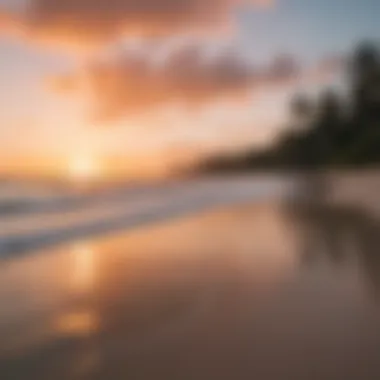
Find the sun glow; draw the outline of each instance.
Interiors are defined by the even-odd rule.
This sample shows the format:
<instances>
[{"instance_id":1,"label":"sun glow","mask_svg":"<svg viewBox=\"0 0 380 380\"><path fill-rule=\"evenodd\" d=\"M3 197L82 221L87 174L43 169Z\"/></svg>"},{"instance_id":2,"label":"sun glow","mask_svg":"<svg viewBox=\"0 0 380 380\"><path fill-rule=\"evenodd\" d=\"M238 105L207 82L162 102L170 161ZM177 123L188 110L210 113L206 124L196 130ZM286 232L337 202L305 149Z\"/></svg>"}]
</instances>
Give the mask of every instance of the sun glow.
<instances>
[{"instance_id":1,"label":"sun glow","mask_svg":"<svg viewBox=\"0 0 380 380\"><path fill-rule=\"evenodd\" d=\"M84 181L93 180L97 178L101 175L101 169L99 164L93 157L89 156L78 156L70 160L68 166L68 173L71 179L80 181Z\"/></svg>"}]
</instances>

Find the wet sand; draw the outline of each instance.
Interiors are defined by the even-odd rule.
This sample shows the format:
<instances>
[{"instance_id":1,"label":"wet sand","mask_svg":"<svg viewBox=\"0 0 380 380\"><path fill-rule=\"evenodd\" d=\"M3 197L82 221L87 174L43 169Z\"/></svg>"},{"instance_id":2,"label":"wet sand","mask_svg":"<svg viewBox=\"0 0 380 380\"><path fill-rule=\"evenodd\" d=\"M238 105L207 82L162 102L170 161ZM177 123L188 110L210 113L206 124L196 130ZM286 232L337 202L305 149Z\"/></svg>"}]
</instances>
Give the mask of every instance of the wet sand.
<instances>
[{"instance_id":1,"label":"wet sand","mask_svg":"<svg viewBox=\"0 0 380 380\"><path fill-rule=\"evenodd\" d=\"M51 249L0 264L0 380L100 379L121 380L218 380L261 379L376 380L380 379L380 284L379 227L376 221L359 210L309 204L305 207L271 199L209 211L101 239L93 238Z\"/></svg>"}]
</instances>

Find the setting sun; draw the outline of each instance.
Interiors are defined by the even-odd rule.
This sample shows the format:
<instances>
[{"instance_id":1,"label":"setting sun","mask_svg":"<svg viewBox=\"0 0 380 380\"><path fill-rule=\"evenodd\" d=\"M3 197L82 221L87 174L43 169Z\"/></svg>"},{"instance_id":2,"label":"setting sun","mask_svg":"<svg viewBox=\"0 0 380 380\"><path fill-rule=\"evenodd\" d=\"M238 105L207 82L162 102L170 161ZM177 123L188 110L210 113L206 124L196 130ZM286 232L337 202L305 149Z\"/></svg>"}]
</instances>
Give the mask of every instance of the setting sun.
<instances>
[{"instance_id":1,"label":"setting sun","mask_svg":"<svg viewBox=\"0 0 380 380\"><path fill-rule=\"evenodd\" d=\"M78 156L69 161L68 170L69 175L72 179L79 180L90 180L95 178L99 176L101 171L99 163L92 157L88 156Z\"/></svg>"}]
</instances>

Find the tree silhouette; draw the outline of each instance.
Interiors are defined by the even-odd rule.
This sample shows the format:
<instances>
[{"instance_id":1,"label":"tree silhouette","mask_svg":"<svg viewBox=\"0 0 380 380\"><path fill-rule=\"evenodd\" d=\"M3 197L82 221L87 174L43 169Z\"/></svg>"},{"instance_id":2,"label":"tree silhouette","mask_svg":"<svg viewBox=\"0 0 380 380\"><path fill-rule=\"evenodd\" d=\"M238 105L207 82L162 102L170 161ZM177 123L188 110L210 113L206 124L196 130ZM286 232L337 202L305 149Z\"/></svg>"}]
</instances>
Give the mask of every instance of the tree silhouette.
<instances>
[{"instance_id":1,"label":"tree silhouette","mask_svg":"<svg viewBox=\"0 0 380 380\"><path fill-rule=\"evenodd\" d=\"M344 101L335 90L329 89L322 92L314 105L305 95L297 95L291 102L290 107L291 121L292 128L281 135L273 147L263 152L252 151L242 158L236 159L216 158L209 161L206 166L206 170L214 170L221 171L227 167L229 171L236 169L261 167L319 169L330 166L375 164L380 162L380 48L375 44L366 42L359 45L352 55L351 59L347 59L347 85L349 92L349 100Z\"/></svg>"},{"instance_id":2,"label":"tree silhouette","mask_svg":"<svg viewBox=\"0 0 380 380\"><path fill-rule=\"evenodd\" d=\"M354 116L357 122L370 122L374 119L379 118L380 94L380 52L373 44L366 43L359 46L354 55L352 65L352 71L351 75L352 79L353 92L355 112Z\"/></svg>"},{"instance_id":3,"label":"tree silhouette","mask_svg":"<svg viewBox=\"0 0 380 380\"><path fill-rule=\"evenodd\" d=\"M309 121L313 113L314 109L312 102L310 101L306 95L302 94L298 94L292 99L290 107L290 110L293 117L296 121L306 122Z\"/></svg>"}]
</instances>

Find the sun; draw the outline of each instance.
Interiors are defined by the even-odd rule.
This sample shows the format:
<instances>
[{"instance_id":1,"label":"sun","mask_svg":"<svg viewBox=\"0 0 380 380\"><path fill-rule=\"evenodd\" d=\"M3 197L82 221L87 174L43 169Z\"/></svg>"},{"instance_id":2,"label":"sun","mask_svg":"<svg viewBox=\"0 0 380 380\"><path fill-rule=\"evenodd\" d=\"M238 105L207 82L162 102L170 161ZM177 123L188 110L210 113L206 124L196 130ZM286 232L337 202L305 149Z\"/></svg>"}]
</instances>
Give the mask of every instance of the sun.
<instances>
[{"instance_id":1,"label":"sun","mask_svg":"<svg viewBox=\"0 0 380 380\"><path fill-rule=\"evenodd\" d=\"M78 156L73 158L69 161L68 168L68 173L70 178L74 180L81 181L87 181L95 179L99 176L101 171L100 166L96 159L90 156Z\"/></svg>"}]
</instances>

